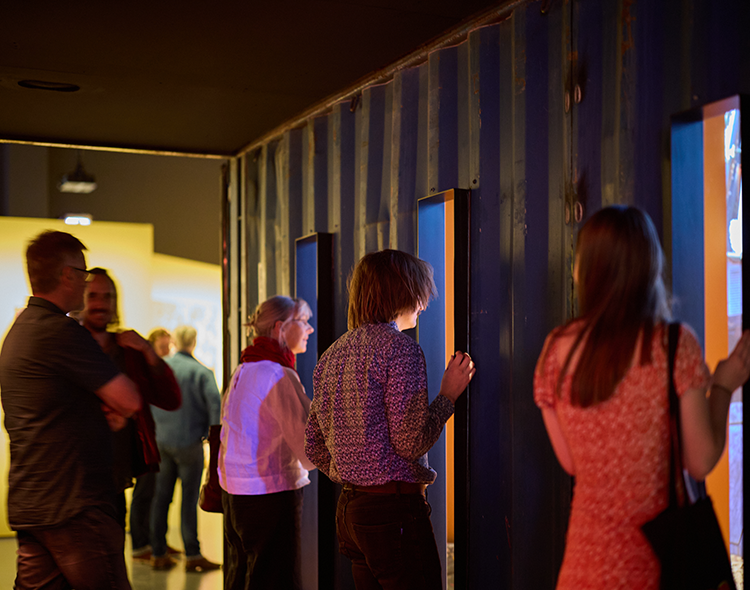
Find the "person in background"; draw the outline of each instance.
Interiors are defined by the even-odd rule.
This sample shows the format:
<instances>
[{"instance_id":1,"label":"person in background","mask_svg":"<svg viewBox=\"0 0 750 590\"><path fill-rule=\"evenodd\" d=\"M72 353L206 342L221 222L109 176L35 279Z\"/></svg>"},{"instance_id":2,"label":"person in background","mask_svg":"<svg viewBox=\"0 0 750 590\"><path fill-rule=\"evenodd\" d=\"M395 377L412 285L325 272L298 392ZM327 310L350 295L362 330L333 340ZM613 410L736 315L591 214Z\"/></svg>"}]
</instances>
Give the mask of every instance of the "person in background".
<instances>
[{"instance_id":1,"label":"person in background","mask_svg":"<svg viewBox=\"0 0 750 590\"><path fill-rule=\"evenodd\" d=\"M226 588L233 590L296 590L301 588L300 555L300 530L304 486L309 484L308 471L315 468L304 454L304 433L310 402L295 370L295 355L306 352L308 336L314 329L308 324L312 312L304 300L275 296L258 305L248 324L254 335L253 343L245 349L222 402L221 447L218 466L225 520L225 535L228 551Z\"/></svg>"},{"instance_id":2,"label":"person in background","mask_svg":"<svg viewBox=\"0 0 750 590\"><path fill-rule=\"evenodd\" d=\"M155 328L149 332L147 339L159 357L165 359L171 355L172 341L172 336L165 328Z\"/></svg>"},{"instance_id":3,"label":"person in background","mask_svg":"<svg viewBox=\"0 0 750 590\"><path fill-rule=\"evenodd\" d=\"M18 544L15 588L22 590L45 587L88 589L109 588L130 589L124 557L124 533L117 516L113 470L112 435L109 426L139 412L142 402L136 384L117 368L86 329L65 314L82 308L87 281L93 276L86 270L85 247L75 236L59 231L45 231L32 240L26 251L27 268L33 296L6 336L0 355L0 387L6 427L10 441L10 465L8 487L8 515L10 526L16 531Z\"/></svg>"},{"instance_id":4,"label":"person in background","mask_svg":"<svg viewBox=\"0 0 750 590\"><path fill-rule=\"evenodd\" d=\"M156 487L151 508L151 564L154 569L169 569L178 563L168 554L166 539L168 513L177 478L181 479L182 489L181 518L181 530L186 556L185 567L187 572L204 572L220 568L220 564L212 562L201 555L197 529L197 507L204 464L203 439L207 436L210 425L219 423L221 399L213 372L197 360L192 354L196 345L196 330L189 326L180 326L174 332L176 353L166 361L174 373L183 396L182 408L174 412L167 412L157 408L153 409L158 447L162 458L161 467L156 479Z\"/></svg>"},{"instance_id":5,"label":"person in background","mask_svg":"<svg viewBox=\"0 0 750 590\"><path fill-rule=\"evenodd\" d=\"M137 478L132 495L129 518L132 548L132 559L137 561L150 563L152 555L150 543L150 525L151 505L154 495L156 480L156 470L150 470ZM171 334L163 328L155 328L149 332L147 339L156 354L163 359L171 353ZM181 555L182 551L167 545L167 554L174 556Z\"/></svg>"},{"instance_id":6,"label":"person in background","mask_svg":"<svg viewBox=\"0 0 750 590\"><path fill-rule=\"evenodd\" d=\"M455 352L444 374L439 394L429 404L425 360L420 345L402 331L416 326L418 316L436 294L432 266L414 256L395 250L385 250L365 255L356 266L349 282L349 330L323 354L315 369L313 380L314 395L306 430L306 452L311 461L332 480L343 485L336 518L340 552L351 559L354 580L358 590L383 587L394 589L442 589L442 576L440 560L429 516L431 509L425 497L425 488L436 479L436 472L429 467L426 454L439 437L448 418L453 414L455 401L467 387L476 370L468 354Z\"/></svg>"},{"instance_id":7,"label":"person in background","mask_svg":"<svg viewBox=\"0 0 750 590\"><path fill-rule=\"evenodd\" d=\"M559 463L576 481L563 563L557 583L557 589L659 589L660 565L640 527L663 511L668 505L670 452L667 352L667 329L670 313L662 277L663 255L655 227L646 213L634 207L616 206L600 210L587 221L578 234L574 277L578 290L580 315L549 334L537 365L534 380L534 395ZM750 372L750 333L745 332L729 358L719 363L712 377L694 332L685 324L680 326L673 378L679 398L684 464L693 477L702 481L719 459L725 444L727 414L732 392L746 381Z\"/></svg>"},{"instance_id":8,"label":"person in background","mask_svg":"<svg viewBox=\"0 0 750 590\"><path fill-rule=\"evenodd\" d=\"M139 411L129 419L124 421L113 435L115 481L118 493L118 515L124 532L126 512L125 490L133 486L133 478L145 477L158 471L160 459L155 436L155 427L150 408L150 403L167 411L177 410L181 403L181 394L173 373L163 360L155 353L149 343L133 330L120 331L119 297L114 281L104 268L94 268L89 271L93 278L86 285L83 310L78 315L79 321L91 334L104 351L122 371L136 383L144 403ZM140 532L137 527L131 531L137 543ZM141 546L134 544L134 553L139 554ZM148 538L144 544L148 546Z\"/></svg>"}]
</instances>

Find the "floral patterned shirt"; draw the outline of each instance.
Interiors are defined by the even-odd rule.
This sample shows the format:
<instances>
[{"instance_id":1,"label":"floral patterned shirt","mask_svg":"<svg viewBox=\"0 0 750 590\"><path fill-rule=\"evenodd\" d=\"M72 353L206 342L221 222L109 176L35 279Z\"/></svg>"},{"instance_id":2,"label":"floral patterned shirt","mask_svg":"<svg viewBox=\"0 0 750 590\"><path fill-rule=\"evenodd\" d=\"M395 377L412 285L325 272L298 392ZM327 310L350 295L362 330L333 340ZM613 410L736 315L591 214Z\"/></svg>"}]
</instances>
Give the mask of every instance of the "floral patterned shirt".
<instances>
[{"instance_id":1,"label":"floral patterned shirt","mask_svg":"<svg viewBox=\"0 0 750 590\"><path fill-rule=\"evenodd\" d=\"M428 405L426 365L421 347L411 338L398 330L395 321L387 324L367 324L346 333L325 352L316 366L313 377L314 395L307 424L305 450L309 459L334 482L366 486L382 484L392 480L428 484L435 480L436 472L429 467L426 453L438 439L445 423L454 411L452 402L440 394Z\"/></svg>"}]
</instances>

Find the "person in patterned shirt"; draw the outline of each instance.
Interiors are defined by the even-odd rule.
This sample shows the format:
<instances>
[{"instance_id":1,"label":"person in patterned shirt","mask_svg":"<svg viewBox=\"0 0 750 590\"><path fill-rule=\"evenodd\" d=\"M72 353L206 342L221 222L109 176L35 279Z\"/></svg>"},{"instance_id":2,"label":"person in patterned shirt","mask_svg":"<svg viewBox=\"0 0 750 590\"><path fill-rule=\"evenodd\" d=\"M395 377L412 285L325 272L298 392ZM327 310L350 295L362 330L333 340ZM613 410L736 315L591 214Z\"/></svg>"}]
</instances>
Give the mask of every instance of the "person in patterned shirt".
<instances>
[{"instance_id":1,"label":"person in patterned shirt","mask_svg":"<svg viewBox=\"0 0 750 590\"><path fill-rule=\"evenodd\" d=\"M476 370L468 354L456 351L444 374L439 395L428 404L426 365L420 345L401 331L415 327L418 315L437 294L431 265L402 251L385 250L365 255L356 266L349 281L348 331L323 354L313 373L313 399L307 424L305 450L309 459L332 480L343 485L337 509L336 522L341 553L351 559L356 588L442 589L441 565L429 516L431 509L425 497L425 489L437 476L428 464L426 453L438 439L447 420L453 414L455 401L466 388Z\"/></svg>"}]
</instances>

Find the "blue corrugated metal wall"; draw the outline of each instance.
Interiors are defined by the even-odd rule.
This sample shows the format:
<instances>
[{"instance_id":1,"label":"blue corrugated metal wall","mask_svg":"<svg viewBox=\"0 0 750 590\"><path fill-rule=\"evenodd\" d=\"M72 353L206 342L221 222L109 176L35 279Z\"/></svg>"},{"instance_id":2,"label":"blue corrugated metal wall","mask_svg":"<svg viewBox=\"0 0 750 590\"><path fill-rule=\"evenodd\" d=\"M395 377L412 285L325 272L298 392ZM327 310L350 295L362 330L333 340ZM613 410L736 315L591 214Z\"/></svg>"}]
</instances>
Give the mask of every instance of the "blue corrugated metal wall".
<instances>
[{"instance_id":1,"label":"blue corrugated metal wall","mask_svg":"<svg viewBox=\"0 0 750 590\"><path fill-rule=\"evenodd\" d=\"M634 203L646 209L660 228L669 212L669 118L673 113L750 89L750 21L747 0L554 0L521 4L504 21L475 30L460 44L435 51L424 64L397 73L390 82L366 88L356 100L348 99L241 158L240 169L243 260L236 274L245 276L237 304L244 312L269 295L293 292L294 239L312 232L335 233L335 331L346 331L346 274L364 253L386 247L416 252L416 199L452 188L471 189L471 352L479 368L472 390L470 441L472 448L468 588L553 588L562 553L571 483L557 466L532 397L532 371L546 333L572 313L572 255L577 219L609 203Z\"/></svg>"}]
</instances>

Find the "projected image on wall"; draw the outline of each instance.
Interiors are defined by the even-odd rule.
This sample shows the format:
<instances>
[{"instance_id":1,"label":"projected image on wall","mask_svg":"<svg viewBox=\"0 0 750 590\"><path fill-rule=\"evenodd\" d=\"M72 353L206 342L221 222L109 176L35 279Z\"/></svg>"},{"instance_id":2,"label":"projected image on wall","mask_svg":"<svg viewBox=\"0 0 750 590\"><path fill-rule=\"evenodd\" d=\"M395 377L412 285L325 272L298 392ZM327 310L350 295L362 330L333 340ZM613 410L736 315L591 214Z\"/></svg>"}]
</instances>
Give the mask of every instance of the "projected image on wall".
<instances>
[{"instance_id":1,"label":"projected image on wall","mask_svg":"<svg viewBox=\"0 0 750 590\"><path fill-rule=\"evenodd\" d=\"M742 195L741 139L740 132L740 109L732 109L723 114L724 128L724 144L727 245L726 249L727 287L727 337L728 349L732 350L741 336L743 307L742 302L742 276L743 238L742 215L743 206ZM734 392L730 408L728 442L729 510L729 535L730 553L738 558L743 560L743 470L742 389Z\"/></svg>"}]
</instances>

